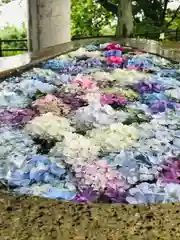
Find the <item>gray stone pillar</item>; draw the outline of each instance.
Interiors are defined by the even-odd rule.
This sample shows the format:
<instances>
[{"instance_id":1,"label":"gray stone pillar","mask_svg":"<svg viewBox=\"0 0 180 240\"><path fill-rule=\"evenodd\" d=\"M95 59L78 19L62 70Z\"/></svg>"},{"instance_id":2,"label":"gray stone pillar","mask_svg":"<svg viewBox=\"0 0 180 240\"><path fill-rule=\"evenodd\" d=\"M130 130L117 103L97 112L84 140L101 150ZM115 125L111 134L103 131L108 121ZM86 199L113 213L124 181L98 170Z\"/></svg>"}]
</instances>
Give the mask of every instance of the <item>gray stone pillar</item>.
<instances>
[{"instance_id":1,"label":"gray stone pillar","mask_svg":"<svg viewBox=\"0 0 180 240\"><path fill-rule=\"evenodd\" d=\"M67 42L69 42L71 38L71 0L27 0L28 14L28 28L29 50L32 51L37 51L43 48Z\"/></svg>"}]
</instances>

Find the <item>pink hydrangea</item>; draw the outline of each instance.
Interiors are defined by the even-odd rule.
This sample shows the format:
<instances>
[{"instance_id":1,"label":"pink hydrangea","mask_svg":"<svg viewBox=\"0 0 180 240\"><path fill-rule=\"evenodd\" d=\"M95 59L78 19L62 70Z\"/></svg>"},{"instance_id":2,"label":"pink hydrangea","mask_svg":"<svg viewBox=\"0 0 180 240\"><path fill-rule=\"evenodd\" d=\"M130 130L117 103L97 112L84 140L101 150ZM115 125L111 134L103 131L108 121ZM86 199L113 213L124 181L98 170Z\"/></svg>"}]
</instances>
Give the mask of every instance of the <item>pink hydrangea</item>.
<instances>
[{"instance_id":1,"label":"pink hydrangea","mask_svg":"<svg viewBox=\"0 0 180 240\"><path fill-rule=\"evenodd\" d=\"M113 170L110 168L105 160L98 160L96 161L92 161L91 163L87 163L83 166L77 167L75 168L75 172L79 189L87 189L90 187L95 191L100 191L100 192L105 194L109 192L112 190L117 191L115 192L123 193L128 186L125 180L120 172L116 170Z\"/></svg>"},{"instance_id":2,"label":"pink hydrangea","mask_svg":"<svg viewBox=\"0 0 180 240\"><path fill-rule=\"evenodd\" d=\"M93 89L95 87L95 83L90 79L88 77L84 76L78 77L78 76L74 79L73 79L72 83L75 84L76 84L81 87L87 89Z\"/></svg>"},{"instance_id":3,"label":"pink hydrangea","mask_svg":"<svg viewBox=\"0 0 180 240\"><path fill-rule=\"evenodd\" d=\"M63 101L55 96L50 94L47 94L46 96L39 99L38 99L32 103L32 106L38 110L41 114L46 114L44 113L52 112L57 115L61 115L65 114L65 115L69 113L70 109L70 108L67 104L63 103Z\"/></svg>"},{"instance_id":4,"label":"pink hydrangea","mask_svg":"<svg viewBox=\"0 0 180 240\"><path fill-rule=\"evenodd\" d=\"M115 43L111 43L107 45L104 50L117 50L124 51L124 48L119 45L120 44Z\"/></svg>"},{"instance_id":5,"label":"pink hydrangea","mask_svg":"<svg viewBox=\"0 0 180 240\"><path fill-rule=\"evenodd\" d=\"M102 105L108 104L110 105L114 103L116 103L121 106L125 106L127 102L126 98L123 96L119 96L115 94L110 94L106 93L102 95L100 101Z\"/></svg>"},{"instance_id":6,"label":"pink hydrangea","mask_svg":"<svg viewBox=\"0 0 180 240\"><path fill-rule=\"evenodd\" d=\"M121 57L113 56L109 57L108 57L106 61L108 62L106 63L109 63L120 64L125 62L125 59Z\"/></svg>"},{"instance_id":7,"label":"pink hydrangea","mask_svg":"<svg viewBox=\"0 0 180 240\"><path fill-rule=\"evenodd\" d=\"M160 181L167 183L173 183L180 184L180 161L176 159L172 158L167 159L163 165L163 168L159 178Z\"/></svg>"},{"instance_id":8,"label":"pink hydrangea","mask_svg":"<svg viewBox=\"0 0 180 240\"><path fill-rule=\"evenodd\" d=\"M129 70L138 70L140 68L138 66L130 65L129 65L125 67Z\"/></svg>"}]
</instances>

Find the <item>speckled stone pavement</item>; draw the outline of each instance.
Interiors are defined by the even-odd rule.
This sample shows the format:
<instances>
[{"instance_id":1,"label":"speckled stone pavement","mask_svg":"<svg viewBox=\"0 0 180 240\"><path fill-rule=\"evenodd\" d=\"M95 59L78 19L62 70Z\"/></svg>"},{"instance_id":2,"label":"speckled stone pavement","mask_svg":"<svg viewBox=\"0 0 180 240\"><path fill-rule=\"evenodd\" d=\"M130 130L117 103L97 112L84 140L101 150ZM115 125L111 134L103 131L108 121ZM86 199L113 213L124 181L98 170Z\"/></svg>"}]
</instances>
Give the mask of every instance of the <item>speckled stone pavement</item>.
<instances>
[{"instance_id":1,"label":"speckled stone pavement","mask_svg":"<svg viewBox=\"0 0 180 240\"><path fill-rule=\"evenodd\" d=\"M180 203L176 204L155 205L149 206L95 204L91 205L76 204L54 200L35 198L31 198L23 197L19 198L10 196L5 193L1 193L0 200L0 239L5 240L50 240L54 239L61 240L113 240L152 240L159 239L176 240L180 239Z\"/></svg>"}]
</instances>

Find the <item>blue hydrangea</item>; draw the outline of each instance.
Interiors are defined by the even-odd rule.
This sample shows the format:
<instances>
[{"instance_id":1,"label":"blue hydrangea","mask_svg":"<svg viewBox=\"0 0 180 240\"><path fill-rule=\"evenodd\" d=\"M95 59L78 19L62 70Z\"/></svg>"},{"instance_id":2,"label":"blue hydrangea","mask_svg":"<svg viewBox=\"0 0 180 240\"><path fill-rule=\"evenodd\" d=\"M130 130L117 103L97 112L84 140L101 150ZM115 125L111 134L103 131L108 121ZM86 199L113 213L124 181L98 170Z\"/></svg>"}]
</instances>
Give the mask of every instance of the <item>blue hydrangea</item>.
<instances>
[{"instance_id":1,"label":"blue hydrangea","mask_svg":"<svg viewBox=\"0 0 180 240\"><path fill-rule=\"evenodd\" d=\"M164 187L156 184L150 184L146 182L144 182L129 190L126 199L126 201L131 204L152 204L161 203L165 202L165 192Z\"/></svg>"},{"instance_id":2,"label":"blue hydrangea","mask_svg":"<svg viewBox=\"0 0 180 240\"><path fill-rule=\"evenodd\" d=\"M13 187L15 187L16 191L28 194L33 192L34 184L39 185L39 195L44 197L54 198L58 199L71 200L75 197L76 193L76 189L74 185L70 182L71 178L64 167L59 167L56 163L51 161L45 156L38 155L34 156L28 161L20 169L14 168L11 173L8 177L8 184ZM48 187L49 187L45 191L44 187ZM38 195L36 192L35 195Z\"/></svg>"},{"instance_id":3,"label":"blue hydrangea","mask_svg":"<svg viewBox=\"0 0 180 240\"><path fill-rule=\"evenodd\" d=\"M159 173L158 170L157 166L152 163L148 156L142 154L137 152L125 150L124 150L119 153L120 154L112 153L107 156L103 158L107 160L107 161L110 166L114 169L119 169L119 170L123 175L129 184L134 184L138 182L148 181L152 181L156 179Z\"/></svg>"}]
</instances>

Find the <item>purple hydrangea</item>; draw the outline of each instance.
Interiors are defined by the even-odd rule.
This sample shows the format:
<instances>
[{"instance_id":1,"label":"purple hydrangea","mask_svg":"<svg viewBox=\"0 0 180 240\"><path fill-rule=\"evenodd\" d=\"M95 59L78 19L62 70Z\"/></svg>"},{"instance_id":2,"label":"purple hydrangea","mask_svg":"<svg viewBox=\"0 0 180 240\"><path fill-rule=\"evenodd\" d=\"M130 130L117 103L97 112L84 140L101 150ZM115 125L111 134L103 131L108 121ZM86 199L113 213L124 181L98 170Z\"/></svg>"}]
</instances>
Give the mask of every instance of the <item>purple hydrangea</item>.
<instances>
[{"instance_id":1,"label":"purple hydrangea","mask_svg":"<svg viewBox=\"0 0 180 240\"><path fill-rule=\"evenodd\" d=\"M167 159L163 165L163 168L160 175L159 180L166 183L175 183L180 184L180 161L178 159L174 158L171 158Z\"/></svg>"},{"instance_id":2,"label":"purple hydrangea","mask_svg":"<svg viewBox=\"0 0 180 240\"><path fill-rule=\"evenodd\" d=\"M133 88L141 94L148 93L152 93L154 92L158 93L162 91L163 89L164 88L160 85L156 83L152 83L143 81L139 83L134 86L135 87Z\"/></svg>"},{"instance_id":3,"label":"purple hydrangea","mask_svg":"<svg viewBox=\"0 0 180 240\"><path fill-rule=\"evenodd\" d=\"M169 102L167 101L163 101L157 100L153 102L152 102L150 106L151 111L154 113L161 113L166 111L166 109L170 109L174 110L176 107L176 103Z\"/></svg>"},{"instance_id":4,"label":"purple hydrangea","mask_svg":"<svg viewBox=\"0 0 180 240\"><path fill-rule=\"evenodd\" d=\"M14 110L4 110L0 112L0 121L1 125L2 123L4 124L13 126L26 124L29 121L33 118L34 118L36 114L35 111L34 111L30 109L18 109Z\"/></svg>"}]
</instances>

